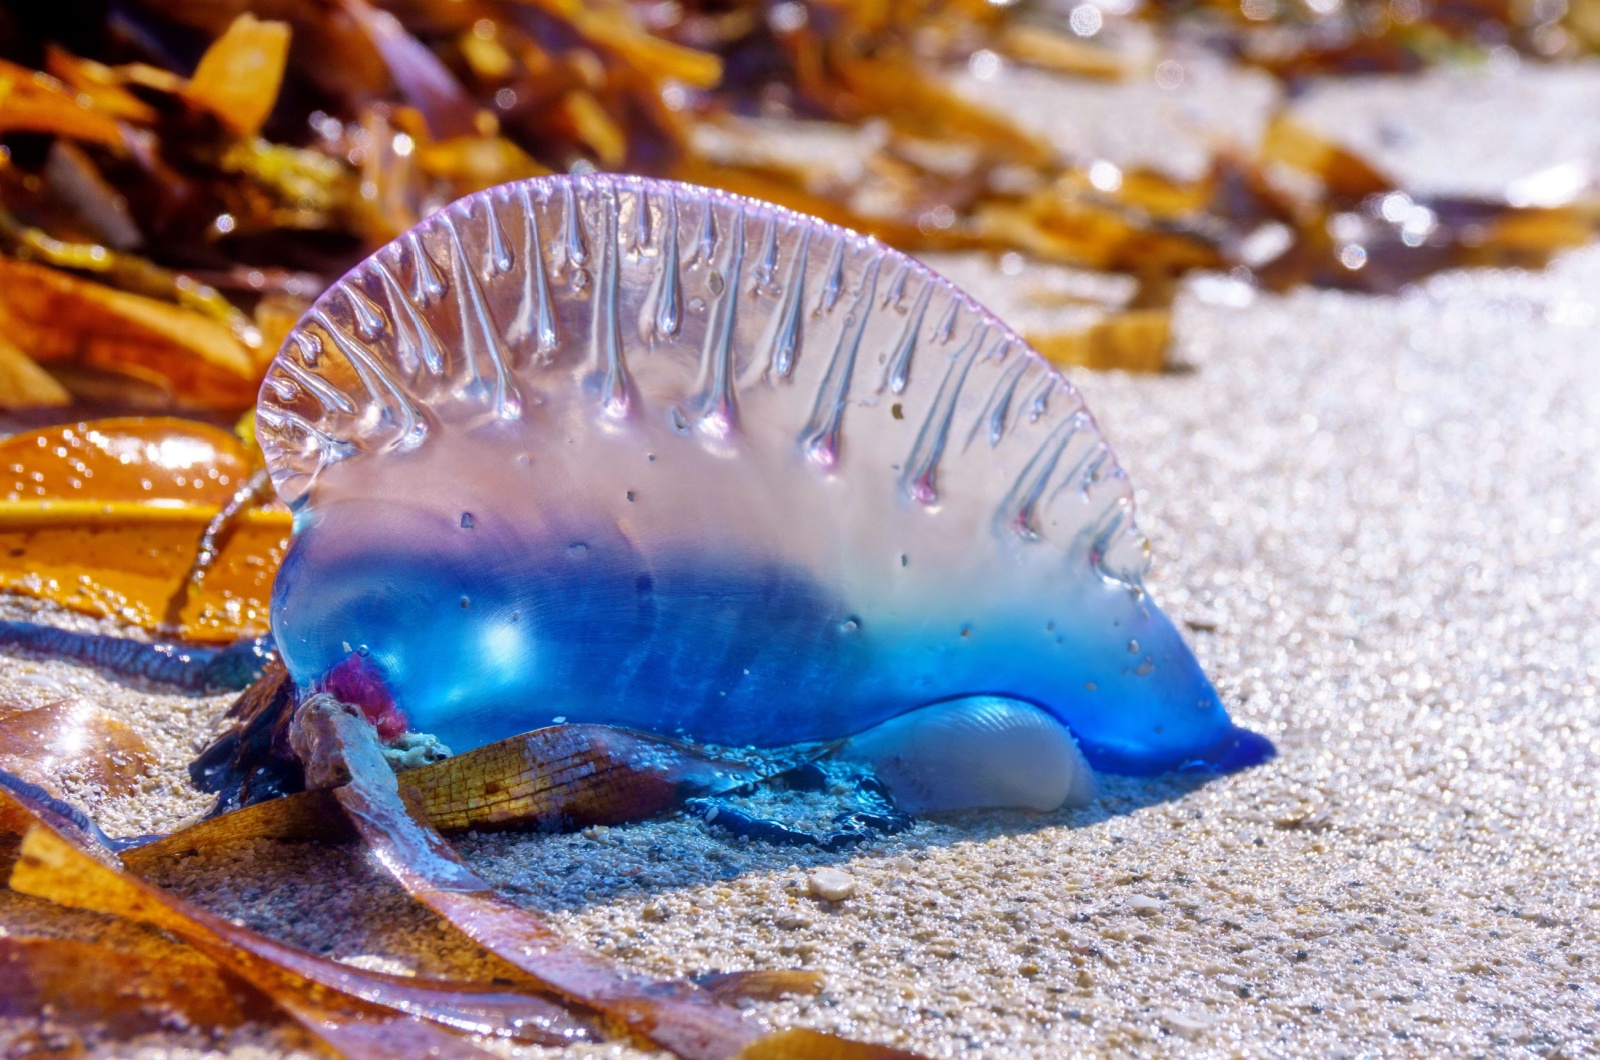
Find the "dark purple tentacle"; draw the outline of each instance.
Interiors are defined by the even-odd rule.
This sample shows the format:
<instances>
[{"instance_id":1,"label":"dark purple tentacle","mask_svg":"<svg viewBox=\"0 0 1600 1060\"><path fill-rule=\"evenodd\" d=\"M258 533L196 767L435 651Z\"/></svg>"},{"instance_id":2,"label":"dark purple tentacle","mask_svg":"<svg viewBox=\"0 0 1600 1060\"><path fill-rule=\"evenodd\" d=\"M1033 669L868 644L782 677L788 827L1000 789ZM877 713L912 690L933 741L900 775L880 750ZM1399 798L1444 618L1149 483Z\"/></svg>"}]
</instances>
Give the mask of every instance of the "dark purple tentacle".
<instances>
[{"instance_id":1,"label":"dark purple tentacle","mask_svg":"<svg viewBox=\"0 0 1600 1060\"><path fill-rule=\"evenodd\" d=\"M116 840L106 835L87 813L76 806L57 798L41 786L29 782L0 769L0 788L27 804L62 830L78 836L92 845L115 851L138 845L139 840L129 842Z\"/></svg>"},{"instance_id":2,"label":"dark purple tentacle","mask_svg":"<svg viewBox=\"0 0 1600 1060\"><path fill-rule=\"evenodd\" d=\"M121 637L71 631L40 624L15 621L0 621L0 648L16 648L91 665L122 677L138 678L178 687L189 692L210 693L243 689L256 679L273 652L269 638L247 639L221 650L165 642L149 643Z\"/></svg>"}]
</instances>

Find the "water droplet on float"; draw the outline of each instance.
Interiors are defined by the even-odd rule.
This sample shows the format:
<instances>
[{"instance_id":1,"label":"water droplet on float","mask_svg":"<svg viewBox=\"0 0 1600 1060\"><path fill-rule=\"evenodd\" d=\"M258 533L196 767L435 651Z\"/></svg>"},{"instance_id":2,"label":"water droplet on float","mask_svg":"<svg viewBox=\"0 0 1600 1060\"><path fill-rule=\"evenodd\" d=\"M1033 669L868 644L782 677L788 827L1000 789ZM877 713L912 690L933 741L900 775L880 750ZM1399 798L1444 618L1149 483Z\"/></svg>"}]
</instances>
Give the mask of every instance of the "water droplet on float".
<instances>
[{"instance_id":1,"label":"water droplet on float","mask_svg":"<svg viewBox=\"0 0 1600 1060\"><path fill-rule=\"evenodd\" d=\"M470 597L463 595L460 599L460 606L464 609L470 607Z\"/></svg>"},{"instance_id":2,"label":"water droplet on float","mask_svg":"<svg viewBox=\"0 0 1600 1060\"><path fill-rule=\"evenodd\" d=\"M1136 654L1141 650L1138 642L1136 639L1130 639L1127 651L1131 654Z\"/></svg>"},{"instance_id":3,"label":"water droplet on float","mask_svg":"<svg viewBox=\"0 0 1600 1060\"><path fill-rule=\"evenodd\" d=\"M472 512L463 512L460 521L460 527L463 529L471 529L475 528L475 520Z\"/></svg>"},{"instance_id":4,"label":"water droplet on float","mask_svg":"<svg viewBox=\"0 0 1600 1060\"><path fill-rule=\"evenodd\" d=\"M573 542L568 549L569 555L575 558L581 558L587 554L588 547L584 542Z\"/></svg>"},{"instance_id":5,"label":"water droplet on float","mask_svg":"<svg viewBox=\"0 0 1600 1060\"><path fill-rule=\"evenodd\" d=\"M697 313L705 311L706 306L706 302L698 297L694 297L688 303L688 308L692 311Z\"/></svg>"},{"instance_id":6,"label":"water droplet on float","mask_svg":"<svg viewBox=\"0 0 1600 1060\"><path fill-rule=\"evenodd\" d=\"M581 290L587 287L591 281L591 277L588 270L580 268L574 270L572 276L571 281L574 288Z\"/></svg>"},{"instance_id":7,"label":"water droplet on float","mask_svg":"<svg viewBox=\"0 0 1600 1060\"><path fill-rule=\"evenodd\" d=\"M853 633L859 630L860 626L860 620L853 616L844 620L839 627L841 632L847 634Z\"/></svg>"},{"instance_id":8,"label":"water droplet on float","mask_svg":"<svg viewBox=\"0 0 1600 1060\"><path fill-rule=\"evenodd\" d=\"M707 276L707 284L713 295L720 295L725 287L725 282L720 272L714 270Z\"/></svg>"}]
</instances>

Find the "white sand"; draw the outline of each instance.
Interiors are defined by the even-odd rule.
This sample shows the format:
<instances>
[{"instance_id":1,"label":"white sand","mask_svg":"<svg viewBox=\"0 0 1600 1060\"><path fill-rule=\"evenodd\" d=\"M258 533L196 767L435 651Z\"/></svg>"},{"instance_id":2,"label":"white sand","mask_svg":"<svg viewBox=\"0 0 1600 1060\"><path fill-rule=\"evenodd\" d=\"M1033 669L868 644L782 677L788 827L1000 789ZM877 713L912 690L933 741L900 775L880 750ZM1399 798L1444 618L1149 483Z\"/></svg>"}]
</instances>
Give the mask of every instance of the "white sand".
<instances>
[{"instance_id":1,"label":"white sand","mask_svg":"<svg viewBox=\"0 0 1600 1060\"><path fill-rule=\"evenodd\" d=\"M483 875L578 938L663 976L745 967L816 967L828 976L822 999L758 1006L769 1017L919 1049L933 1056L1052 1057L1101 1052L1150 1056L1592 1056L1600 1030L1600 334L1600 247L1572 254L1544 275L1453 274L1395 299L1306 292L1274 299L1216 280L1190 286L1176 328L1188 374L1080 380L1134 480L1157 559L1151 587L1170 613L1195 627L1190 637L1237 719L1276 738L1283 756L1268 766L1210 783L1109 780L1091 809L1039 817L993 813L947 818L843 856L730 842L693 820L670 820L571 837L470 837L460 845ZM414 907L353 848L269 845L167 866L160 881L214 910L320 952L421 971L465 973L482 967L469 950ZM198 803L182 792L178 747L204 734L192 700L160 743L160 773L140 795L95 807L114 830L168 827ZM123 929L0 895L0 926L93 934ZM51 664L132 717L158 717L179 701L118 690L91 673ZM809 897L807 871L827 863L854 875L856 895L835 905ZM293 1046L292 1037L235 1042L234 1056ZM638 1056L607 1046L526 1056ZM5 685L34 664L0 660ZM176 1035L151 1046L204 1044ZM1508 104L1499 121L1528 120Z\"/></svg>"},{"instance_id":2,"label":"white sand","mask_svg":"<svg viewBox=\"0 0 1600 1060\"><path fill-rule=\"evenodd\" d=\"M1469 71L1440 68L1417 75L1313 80L1291 109L1299 121L1370 159L1404 188L1421 195L1500 196L1521 181L1544 174L1525 201L1535 205L1557 204L1536 192L1595 190L1600 172L1600 59L1559 66L1538 65L1501 54L1484 69Z\"/></svg>"}]
</instances>

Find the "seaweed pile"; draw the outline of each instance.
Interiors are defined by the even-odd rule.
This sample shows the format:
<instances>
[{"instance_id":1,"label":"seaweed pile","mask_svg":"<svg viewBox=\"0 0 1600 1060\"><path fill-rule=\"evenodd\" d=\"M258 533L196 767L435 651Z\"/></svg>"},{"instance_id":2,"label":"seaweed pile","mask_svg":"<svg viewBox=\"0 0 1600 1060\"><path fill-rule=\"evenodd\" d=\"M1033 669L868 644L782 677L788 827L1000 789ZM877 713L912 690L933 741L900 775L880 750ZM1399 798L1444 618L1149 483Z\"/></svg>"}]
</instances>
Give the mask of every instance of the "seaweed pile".
<instances>
[{"instance_id":1,"label":"seaweed pile","mask_svg":"<svg viewBox=\"0 0 1600 1060\"><path fill-rule=\"evenodd\" d=\"M1006 275L1049 263L1122 275L1121 284L1039 284L1029 295L1049 312L1027 337L1056 359L1102 367L1161 368L1174 280L1190 269L1239 269L1274 289L1302 283L1386 291L1443 266L1540 263L1555 251L1590 238L1594 216L1583 206L1437 201L1411 195L1360 157L1293 121L1277 91L1266 126L1248 143L1205 129L1204 165L1184 174L1093 157L1052 139L1008 104L1007 71L1051 89L1068 83L1151 82L1182 92L1183 63L1164 57L1171 43L1195 46L1292 83L1321 72L1409 71L1441 58L1460 63L1515 47L1536 58L1590 49L1599 20L1591 3L1362 3L1153 5L950 2L579 3L574 0L276 0L101 3L7 6L0 20L0 407L74 409L12 420L37 424L107 412L169 409L222 421L248 408L266 362L308 301L362 257L443 204L486 186L536 174L593 167L665 176L756 196L868 232L916 255L978 254L982 269L1008 254Z\"/></svg>"}]
</instances>

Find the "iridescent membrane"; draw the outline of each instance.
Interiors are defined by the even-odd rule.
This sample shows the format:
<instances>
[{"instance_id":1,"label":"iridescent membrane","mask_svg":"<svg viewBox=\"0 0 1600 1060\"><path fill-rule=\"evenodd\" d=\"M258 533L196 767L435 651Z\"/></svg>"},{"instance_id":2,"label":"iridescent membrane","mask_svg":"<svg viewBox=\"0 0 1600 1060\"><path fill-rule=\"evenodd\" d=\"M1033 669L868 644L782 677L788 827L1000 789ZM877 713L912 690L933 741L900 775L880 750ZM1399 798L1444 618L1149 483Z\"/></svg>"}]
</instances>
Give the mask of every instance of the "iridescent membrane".
<instances>
[{"instance_id":1,"label":"iridescent membrane","mask_svg":"<svg viewBox=\"0 0 1600 1060\"><path fill-rule=\"evenodd\" d=\"M848 736L930 704L988 695L1035 705L1066 726L1093 768L1135 773L1248 765L1272 753L1266 741L1234 726L1181 636L1141 587L1149 550L1134 521L1130 486L1077 391L1002 323L940 277L876 241L769 205L703 189L625 176L548 177L492 189L455 203L368 259L323 296L283 348L263 385L257 423L275 486L295 512L295 539L277 580L271 616L279 651L302 688L355 672L376 678L404 723L460 751L561 719L627 726L725 745L776 745Z\"/></svg>"}]
</instances>

